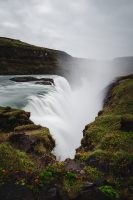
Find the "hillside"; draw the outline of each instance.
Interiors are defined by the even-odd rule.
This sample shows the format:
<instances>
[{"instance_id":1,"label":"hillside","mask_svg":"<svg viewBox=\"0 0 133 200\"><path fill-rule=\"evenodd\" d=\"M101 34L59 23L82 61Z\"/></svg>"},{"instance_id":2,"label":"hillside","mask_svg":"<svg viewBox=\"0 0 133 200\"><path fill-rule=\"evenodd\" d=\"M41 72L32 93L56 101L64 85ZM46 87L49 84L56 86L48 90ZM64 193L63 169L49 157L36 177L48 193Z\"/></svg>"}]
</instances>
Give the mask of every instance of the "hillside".
<instances>
[{"instance_id":1,"label":"hillside","mask_svg":"<svg viewBox=\"0 0 133 200\"><path fill-rule=\"evenodd\" d=\"M76 160L82 163L84 163L88 172L88 177L91 176L91 172L95 171L95 174L100 173L105 177L108 182L112 182L117 190L121 191L122 198L127 199L133 199L133 167L132 169L133 163L133 75L129 75L131 76L122 77L117 80L111 85L109 87L105 99L103 110L99 112L98 116L93 123L87 125L83 133L83 137L80 148L77 149ZM107 192L106 188L102 187L103 191Z\"/></svg>"},{"instance_id":2,"label":"hillside","mask_svg":"<svg viewBox=\"0 0 133 200\"><path fill-rule=\"evenodd\" d=\"M18 74L58 74L59 67L61 67L63 61L64 62L65 62L72 57L64 52L45 48L39 47L22 42L21 41L8 38L0 37L0 75Z\"/></svg>"}]
</instances>

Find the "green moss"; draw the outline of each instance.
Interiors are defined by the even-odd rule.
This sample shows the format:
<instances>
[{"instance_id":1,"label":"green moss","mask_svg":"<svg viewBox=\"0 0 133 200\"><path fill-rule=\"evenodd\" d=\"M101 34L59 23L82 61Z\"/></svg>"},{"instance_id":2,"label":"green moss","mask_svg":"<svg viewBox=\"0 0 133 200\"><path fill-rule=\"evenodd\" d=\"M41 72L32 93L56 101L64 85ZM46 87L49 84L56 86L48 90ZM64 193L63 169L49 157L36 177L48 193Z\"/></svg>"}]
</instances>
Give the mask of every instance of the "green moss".
<instances>
[{"instance_id":1,"label":"green moss","mask_svg":"<svg viewBox=\"0 0 133 200\"><path fill-rule=\"evenodd\" d=\"M113 186L103 185L105 186L100 186L98 189L102 192L107 196L113 198L118 199L120 196L119 192L112 187Z\"/></svg>"},{"instance_id":2,"label":"green moss","mask_svg":"<svg viewBox=\"0 0 133 200\"><path fill-rule=\"evenodd\" d=\"M63 168L64 164L60 162L56 162L55 164L51 165L50 165L44 169L40 171L39 176L41 180L41 183L46 185L47 183L47 185L51 183L52 182L58 182L62 180L64 174L62 173L64 172Z\"/></svg>"},{"instance_id":3,"label":"green moss","mask_svg":"<svg viewBox=\"0 0 133 200\"><path fill-rule=\"evenodd\" d=\"M86 126L84 132L84 136L81 143L81 147L78 150L76 157L80 162L84 162L88 165L91 165L91 167L95 167L98 171L100 170L107 178L111 176L115 178L121 178L121 182L124 183L124 178L128 177L132 174L133 156L132 154L133 150L133 133L132 129L133 125L133 91L133 76L122 79L115 84L115 86L111 88L108 94L103 110L100 115L96 118L94 122Z\"/></svg>"},{"instance_id":4,"label":"green moss","mask_svg":"<svg viewBox=\"0 0 133 200\"><path fill-rule=\"evenodd\" d=\"M111 97L106 106L104 109L105 112L112 112L118 115L119 114L126 114L124 113L132 114L133 112L133 102L132 104L133 95L132 90L133 92L133 77L130 77L129 79L121 81L110 91L110 95Z\"/></svg>"},{"instance_id":5,"label":"green moss","mask_svg":"<svg viewBox=\"0 0 133 200\"><path fill-rule=\"evenodd\" d=\"M1 167L7 170L14 170L29 171L33 171L35 168L35 166L28 156L29 155L27 155L23 152L15 149L10 145L7 143L2 143L4 144L0 144L0 167Z\"/></svg>"},{"instance_id":6,"label":"green moss","mask_svg":"<svg viewBox=\"0 0 133 200\"><path fill-rule=\"evenodd\" d=\"M88 178L89 181L93 182L101 178L103 175L100 171L98 171L96 167L86 166L84 169L85 173Z\"/></svg>"},{"instance_id":7,"label":"green moss","mask_svg":"<svg viewBox=\"0 0 133 200\"><path fill-rule=\"evenodd\" d=\"M17 132L25 131L34 130L40 129L42 127L40 125L30 124L26 124L28 125L24 125L16 127L15 127L14 131Z\"/></svg>"}]
</instances>

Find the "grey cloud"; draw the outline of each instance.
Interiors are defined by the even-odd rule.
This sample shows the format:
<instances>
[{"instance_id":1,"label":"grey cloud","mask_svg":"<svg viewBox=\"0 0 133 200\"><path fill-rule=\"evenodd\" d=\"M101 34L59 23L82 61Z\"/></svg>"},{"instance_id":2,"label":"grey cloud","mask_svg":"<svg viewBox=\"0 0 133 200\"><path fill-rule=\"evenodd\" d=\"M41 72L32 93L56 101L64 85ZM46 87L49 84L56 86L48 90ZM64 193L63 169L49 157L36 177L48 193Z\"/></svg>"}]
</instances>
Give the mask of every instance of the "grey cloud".
<instances>
[{"instance_id":1,"label":"grey cloud","mask_svg":"<svg viewBox=\"0 0 133 200\"><path fill-rule=\"evenodd\" d=\"M3 36L17 38L33 44L39 45L62 50L66 51L74 56L94 58L109 58L119 56L128 55L132 55L133 49L133 41L132 37L133 33L133 1L131 0L69 0L22 0L24 1L16 0L0 0L0 35Z\"/></svg>"}]
</instances>

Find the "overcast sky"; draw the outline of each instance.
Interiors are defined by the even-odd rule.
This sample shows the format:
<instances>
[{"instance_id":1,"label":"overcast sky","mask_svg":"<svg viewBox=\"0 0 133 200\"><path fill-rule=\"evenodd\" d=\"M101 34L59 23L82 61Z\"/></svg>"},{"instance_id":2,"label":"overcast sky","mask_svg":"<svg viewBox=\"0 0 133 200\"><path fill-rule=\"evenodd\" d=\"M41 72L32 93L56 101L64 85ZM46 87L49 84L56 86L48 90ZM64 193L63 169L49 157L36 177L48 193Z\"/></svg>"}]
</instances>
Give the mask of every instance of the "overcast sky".
<instances>
[{"instance_id":1,"label":"overcast sky","mask_svg":"<svg viewBox=\"0 0 133 200\"><path fill-rule=\"evenodd\" d=\"M10 37L22 40L29 43L50 48L59 49L65 51L74 56L80 57L97 58L110 58L120 56L128 56L133 55L133 0L0 0L0 36Z\"/></svg>"}]
</instances>

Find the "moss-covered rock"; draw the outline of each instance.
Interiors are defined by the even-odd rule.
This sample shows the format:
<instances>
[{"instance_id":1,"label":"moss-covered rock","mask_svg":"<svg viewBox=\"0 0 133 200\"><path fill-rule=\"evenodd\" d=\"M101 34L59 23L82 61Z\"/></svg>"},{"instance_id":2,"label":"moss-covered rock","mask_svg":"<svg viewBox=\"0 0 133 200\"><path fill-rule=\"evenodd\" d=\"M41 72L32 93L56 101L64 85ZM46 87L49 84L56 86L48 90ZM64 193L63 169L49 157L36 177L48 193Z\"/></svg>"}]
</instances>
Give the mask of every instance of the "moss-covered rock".
<instances>
[{"instance_id":1,"label":"moss-covered rock","mask_svg":"<svg viewBox=\"0 0 133 200\"><path fill-rule=\"evenodd\" d=\"M33 124L33 122L29 119L30 117L30 113L19 109L13 109L9 107L0 107L0 131L13 131L16 126L18 126L28 124Z\"/></svg>"},{"instance_id":2,"label":"moss-covered rock","mask_svg":"<svg viewBox=\"0 0 133 200\"><path fill-rule=\"evenodd\" d=\"M17 127L13 130L16 131L10 136L9 141L18 148L28 153L36 154L39 155L43 155L50 152L54 149L55 145L55 142L50 133L48 128L42 127L38 125L30 124L32 125L28 124L30 125L25 125Z\"/></svg>"}]
</instances>

